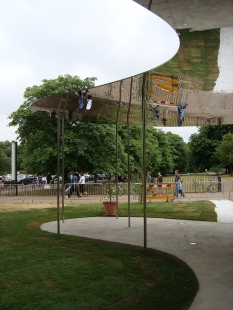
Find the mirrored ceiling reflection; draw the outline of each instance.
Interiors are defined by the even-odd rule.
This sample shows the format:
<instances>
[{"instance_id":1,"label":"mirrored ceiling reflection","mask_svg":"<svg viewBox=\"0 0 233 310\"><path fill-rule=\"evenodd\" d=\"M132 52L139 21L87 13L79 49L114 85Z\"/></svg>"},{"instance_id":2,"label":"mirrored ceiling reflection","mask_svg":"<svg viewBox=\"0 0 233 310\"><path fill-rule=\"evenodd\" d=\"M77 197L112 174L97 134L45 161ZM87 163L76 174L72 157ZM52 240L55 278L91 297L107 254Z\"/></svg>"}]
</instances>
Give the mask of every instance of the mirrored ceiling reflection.
<instances>
[{"instance_id":1,"label":"mirrored ceiling reflection","mask_svg":"<svg viewBox=\"0 0 233 310\"><path fill-rule=\"evenodd\" d=\"M225 28L224 30L216 29L190 32L187 28L179 30L180 48L177 54L167 63L150 71L147 75L144 89L146 105L146 121L148 126L193 126L233 124L233 90L232 65L233 57L229 60L223 61L231 48L233 40L233 28ZM98 118L105 119L109 121L118 121L124 124L135 125L142 125L142 85L143 73L133 77L96 87L82 94L82 89L62 96L61 108L69 118L90 122L94 122ZM50 113L58 110L58 96L52 96L36 102L31 106L31 110L44 110ZM224 54L221 50L220 37L225 32L225 45ZM83 99L83 106L79 106Z\"/></svg>"},{"instance_id":2,"label":"mirrored ceiling reflection","mask_svg":"<svg viewBox=\"0 0 233 310\"><path fill-rule=\"evenodd\" d=\"M233 124L233 98L232 94L206 91L196 89L196 83L195 79L187 78L180 76L168 76L152 73L147 75L144 89L146 106L146 122L148 126L180 126L199 126L208 125ZM90 89L87 93L84 91L73 92L62 96L61 103L61 112L65 113L66 117L75 120L81 120L89 122L94 122L99 118L108 120L114 122L118 120L121 124L137 125L141 125L142 121L142 84L143 74L140 75ZM31 107L32 110L41 110L51 113L58 110L59 98L58 95L35 102Z\"/></svg>"},{"instance_id":3,"label":"mirrored ceiling reflection","mask_svg":"<svg viewBox=\"0 0 233 310\"><path fill-rule=\"evenodd\" d=\"M195 79L187 78L180 76L168 76L152 73L147 75L145 90L147 117L147 124L153 126L199 126L208 125L233 124L233 98L232 94L198 90ZM141 124L142 115L141 108L141 99L142 74L138 76L109 84L97 87L89 91L95 91L96 99L93 99L93 109L96 102L99 107L99 114L102 118L117 119L121 122L126 123L128 116L129 124Z\"/></svg>"}]
</instances>

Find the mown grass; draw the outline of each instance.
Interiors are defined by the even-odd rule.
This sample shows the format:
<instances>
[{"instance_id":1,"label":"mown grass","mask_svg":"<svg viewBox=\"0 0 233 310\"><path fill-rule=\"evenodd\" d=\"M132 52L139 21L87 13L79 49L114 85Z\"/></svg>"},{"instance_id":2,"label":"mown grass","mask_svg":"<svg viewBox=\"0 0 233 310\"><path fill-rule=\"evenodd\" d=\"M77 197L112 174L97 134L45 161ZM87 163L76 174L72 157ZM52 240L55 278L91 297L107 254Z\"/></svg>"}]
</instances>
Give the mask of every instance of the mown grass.
<instances>
[{"instance_id":1,"label":"mown grass","mask_svg":"<svg viewBox=\"0 0 233 310\"><path fill-rule=\"evenodd\" d=\"M218 63L218 54L220 42L220 29L215 29L202 31L198 31L190 32L189 29L179 29L180 47L178 53L169 61L163 65L158 68L154 69L153 72L170 75L181 76L185 79L189 80L195 80L195 88L202 90L213 90L217 78L219 73ZM191 83L190 88L194 86Z\"/></svg>"},{"instance_id":2,"label":"mown grass","mask_svg":"<svg viewBox=\"0 0 233 310\"><path fill-rule=\"evenodd\" d=\"M194 273L185 263L173 256L156 250L145 251L139 247L77 237L52 234L39 230L42 223L56 220L56 208L9 212L0 214L1 245L0 250L1 259L0 270L0 308L5 310L12 309L98 309L189 309L198 289L198 282ZM188 203L151 203L147 205L147 215L153 217L171 218L216 221L213 203L200 201ZM103 204L89 204L91 205L65 206L65 218L70 218L92 216L103 216ZM143 216L143 205L135 203L131 205L131 216ZM119 204L119 216L127 216L127 204Z\"/></svg>"},{"instance_id":3,"label":"mown grass","mask_svg":"<svg viewBox=\"0 0 233 310\"><path fill-rule=\"evenodd\" d=\"M164 202L157 202L147 203L147 217L158 218L175 219L216 222L217 220L217 215L215 211L215 206L212 202L208 201L192 201L190 202L184 201L180 202L174 202L170 203ZM83 217L102 216L104 212L103 203L97 203L95 204L80 205L74 209L71 207L65 206L65 218L71 218L74 214L74 217ZM139 203L130 203L130 216L135 217L143 217L144 211L143 204ZM128 216L128 207L127 203L119 203L118 212L118 217L124 217Z\"/></svg>"}]
</instances>

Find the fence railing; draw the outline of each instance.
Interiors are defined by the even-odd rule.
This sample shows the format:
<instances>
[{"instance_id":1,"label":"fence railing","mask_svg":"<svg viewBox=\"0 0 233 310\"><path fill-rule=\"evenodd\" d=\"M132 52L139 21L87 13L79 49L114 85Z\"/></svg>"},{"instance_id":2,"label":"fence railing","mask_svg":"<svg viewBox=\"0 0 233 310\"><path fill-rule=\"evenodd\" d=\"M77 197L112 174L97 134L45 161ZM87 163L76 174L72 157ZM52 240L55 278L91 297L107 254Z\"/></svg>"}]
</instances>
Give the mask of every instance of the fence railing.
<instances>
[{"instance_id":1,"label":"fence railing","mask_svg":"<svg viewBox=\"0 0 233 310\"><path fill-rule=\"evenodd\" d=\"M30 184L26 185L20 184L0 184L0 198L19 199L32 199L36 198L43 199L57 197L57 184ZM101 197L103 194L103 188L102 183L85 183L85 191L90 195L96 195ZM68 195L67 194L67 190L70 186L70 184L65 184L64 189L64 196ZM63 185L59 184L59 195L62 196L62 186ZM74 193L73 196L74 199Z\"/></svg>"},{"instance_id":2,"label":"fence railing","mask_svg":"<svg viewBox=\"0 0 233 310\"><path fill-rule=\"evenodd\" d=\"M174 199L209 199L207 200L215 199L229 199L233 200L233 182L204 181L200 179L201 180L189 180L189 182L182 182L182 195L174 191ZM15 199L36 199L34 198L42 199L55 198L57 195L57 184L30 184L26 185L18 184L0 184L0 198ZM98 196L101 198L107 199L109 195L108 191L109 185L108 183L103 183L100 182L96 183L85 183L85 190L89 196ZM164 191L163 187L167 184L174 184L176 186L174 182L167 183L164 182L160 190L156 187L158 187L157 183L147 184L148 190L148 194L151 197L158 197L158 193ZM141 183L130 183L130 190L131 198L137 200L142 193L142 188ZM119 200L126 199L128 192L128 182L123 183L118 183ZM67 183L65 186L64 196L68 196L68 189L71 185ZM59 188L59 193L62 197L62 187L60 183ZM72 194L72 199L75 199L75 193ZM116 192L116 183L111 183L115 185L115 194Z\"/></svg>"}]
</instances>

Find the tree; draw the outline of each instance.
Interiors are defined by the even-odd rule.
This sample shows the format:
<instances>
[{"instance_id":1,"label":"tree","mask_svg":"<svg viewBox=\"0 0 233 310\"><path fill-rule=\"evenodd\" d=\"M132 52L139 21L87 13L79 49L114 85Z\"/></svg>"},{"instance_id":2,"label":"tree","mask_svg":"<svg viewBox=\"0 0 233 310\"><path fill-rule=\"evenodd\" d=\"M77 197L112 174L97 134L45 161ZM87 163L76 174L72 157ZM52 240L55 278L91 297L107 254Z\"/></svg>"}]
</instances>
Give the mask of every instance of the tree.
<instances>
[{"instance_id":1,"label":"tree","mask_svg":"<svg viewBox=\"0 0 233 310\"><path fill-rule=\"evenodd\" d=\"M11 119L10 126L18 126L17 132L21 147L20 164L28 173L40 174L55 173L57 170L57 119L51 116L46 112L32 112L29 107L31 103L47 96L62 94L80 89L94 87L95 78L87 78L83 80L76 76L65 75L61 76L54 80L43 80L41 85L26 88L24 95L25 100L18 110L12 113L9 118ZM115 173L115 156L116 152L115 139L115 124L105 120L96 119L95 123L87 123L70 119L66 119L64 125L65 129L64 140L64 154L65 176L70 171L101 173L99 172ZM153 172L157 175L158 171L165 173L173 171L174 162L174 156L172 157L171 152L166 134L153 128L146 128L146 141L147 171ZM130 153L131 173L141 174L142 168L142 146L141 127L136 127L132 126L130 129ZM119 174L127 173L127 168L126 162L127 156L127 134L126 127L119 125L118 154L119 170Z\"/></svg>"},{"instance_id":2,"label":"tree","mask_svg":"<svg viewBox=\"0 0 233 310\"><path fill-rule=\"evenodd\" d=\"M172 157L173 167L172 169L175 170L175 169L180 171L184 173L187 172L188 159L188 155L187 146L185 142L184 143L183 138L176 134L174 134L170 132L168 132L166 136L167 136L169 144L170 152Z\"/></svg>"},{"instance_id":3,"label":"tree","mask_svg":"<svg viewBox=\"0 0 233 310\"><path fill-rule=\"evenodd\" d=\"M60 76L56 79L49 80L43 79L41 85L37 86L36 85L26 88L24 95L25 100L18 110L12 113L9 117L10 121L9 126L18 126L17 132L18 136L17 138L20 142L20 145L25 145L24 153L22 156L22 165L26 170L27 172L34 173L46 173L50 171L54 173L56 170L57 146L57 124L56 119L51 117L47 112L37 112L35 113L30 110L30 104L35 101L51 95L62 94L84 88L89 88L94 87L95 78L87 78L82 80L77 76L64 75L66 76ZM66 130L68 126L71 132L72 130L72 123L68 119L66 122Z\"/></svg>"},{"instance_id":4,"label":"tree","mask_svg":"<svg viewBox=\"0 0 233 310\"><path fill-rule=\"evenodd\" d=\"M11 142L7 140L8 141L0 141L0 148L5 155L9 158L11 158Z\"/></svg>"},{"instance_id":5,"label":"tree","mask_svg":"<svg viewBox=\"0 0 233 310\"><path fill-rule=\"evenodd\" d=\"M222 142L220 144L216 149L216 150L215 154L218 159L220 163L223 167L229 167L230 169L230 173L232 173L233 159L233 134L231 133L229 133L225 135L224 134Z\"/></svg>"},{"instance_id":6,"label":"tree","mask_svg":"<svg viewBox=\"0 0 233 310\"><path fill-rule=\"evenodd\" d=\"M215 155L215 150L218 146L221 141L223 136L229 132L233 133L233 125L223 125L221 126L207 126L199 128L199 133L191 135L189 144L190 154L190 161L189 165L191 165L193 169L195 167L200 171L204 171L205 168L209 170L212 167L219 165L219 159Z\"/></svg>"},{"instance_id":7,"label":"tree","mask_svg":"<svg viewBox=\"0 0 233 310\"><path fill-rule=\"evenodd\" d=\"M68 131L65 137L66 153L70 156L66 155L66 164L69 170L74 170L74 166L79 172L82 170L90 171L93 173L107 172L113 174L116 170L116 138L115 125L98 123L92 123L86 124L81 122L74 126L72 132ZM118 142L119 173L124 173L126 170L126 158L121 140L119 136ZM77 161L74 164L75 157Z\"/></svg>"},{"instance_id":8,"label":"tree","mask_svg":"<svg viewBox=\"0 0 233 310\"><path fill-rule=\"evenodd\" d=\"M7 140L8 141L4 141L0 142L0 150L2 150L3 154L7 157L10 164L11 164L11 153L12 143ZM24 145L20 144L22 145L17 145L17 170L19 171L21 168L22 159L24 151ZM7 166L8 168L4 170L6 171L10 171L10 167Z\"/></svg>"},{"instance_id":9,"label":"tree","mask_svg":"<svg viewBox=\"0 0 233 310\"><path fill-rule=\"evenodd\" d=\"M163 174L166 174L171 172L172 171L173 171L174 166L173 159L170 146L168 136L166 132L165 134L162 130L154 129L153 134L154 132L154 137L157 139L158 143L158 150L160 153L160 161L157 160L157 165L155 165L154 170L154 175L158 176L157 175L157 173L160 172Z\"/></svg>"},{"instance_id":10,"label":"tree","mask_svg":"<svg viewBox=\"0 0 233 310\"><path fill-rule=\"evenodd\" d=\"M7 172L10 172L11 168L11 142L7 141L1 141L0 144L0 173L1 175Z\"/></svg>"},{"instance_id":11,"label":"tree","mask_svg":"<svg viewBox=\"0 0 233 310\"><path fill-rule=\"evenodd\" d=\"M146 159L147 165L146 169L155 175L160 171L164 174L171 171L173 167L172 159L167 138L165 133L160 130L150 127L152 128L146 128ZM130 165L131 173L141 176L142 170L142 128L139 126L131 126L129 134L130 146ZM119 133L122 139L125 149L125 153L127 153L127 132L125 126L120 126Z\"/></svg>"},{"instance_id":12,"label":"tree","mask_svg":"<svg viewBox=\"0 0 233 310\"><path fill-rule=\"evenodd\" d=\"M1 148L0 149L0 173L1 175L5 173L10 171L11 167L11 163L10 158L6 156Z\"/></svg>"},{"instance_id":13,"label":"tree","mask_svg":"<svg viewBox=\"0 0 233 310\"><path fill-rule=\"evenodd\" d=\"M36 85L26 88L24 95L25 100L18 110L12 113L9 117L11 121L8 126L18 126L17 132L19 141L23 143L31 139L34 133L37 129L37 126L41 127L41 122L44 127L44 132L49 134L49 130L54 128L55 120L50 118L47 112L42 112L36 113L32 112L29 108L32 103L36 100L43 99L44 97L76 91L79 89L88 88L94 87L94 83L96 79L93 77L82 80L77 76L64 75L66 76L60 76L56 79L47 80L45 79L41 81L44 83L38 86ZM30 131L34 128L33 132Z\"/></svg>"},{"instance_id":14,"label":"tree","mask_svg":"<svg viewBox=\"0 0 233 310\"><path fill-rule=\"evenodd\" d=\"M31 103L36 99L41 99L47 96L74 91L78 89L89 88L94 87L95 78L87 78L82 81L77 76L73 77L67 75L63 77L61 76L54 80L44 80L42 85L27 88L24 94L25 100L18 110L12 113L9 118L11 119L10 126L14 126L18 125L17 131L19 140L24 147L22 155L22 165L27 172L40 174L50 172L55 173L57 164L57 120L46 112L39 112L33 113L29 108ZM115 168L115 127L104 124L100 122L95 124L87 124L83 122L67 119L65 122L65 133L64 137L65 145L64 151L65 159L65 171L81 171L90 170L95 173L100 170L112 173ZM121 142L119 139L119 167L120 171L125 170L125 156Z\"/></svg>"}]
</instances>

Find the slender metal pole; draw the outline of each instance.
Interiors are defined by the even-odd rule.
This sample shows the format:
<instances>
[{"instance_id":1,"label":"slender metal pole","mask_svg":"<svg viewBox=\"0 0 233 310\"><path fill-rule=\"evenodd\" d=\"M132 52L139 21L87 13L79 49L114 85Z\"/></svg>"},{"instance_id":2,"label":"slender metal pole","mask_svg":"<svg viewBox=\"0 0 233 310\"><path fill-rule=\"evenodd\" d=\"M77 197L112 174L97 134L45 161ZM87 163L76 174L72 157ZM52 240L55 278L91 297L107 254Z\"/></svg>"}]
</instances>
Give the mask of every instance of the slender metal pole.
<instances>
[{"instance_id":1,"label":"slender metal pole","mask_svg":"<svg viewBox=\"0 0 233 310\"><path fill-rule=\"evenodd\" d=\"M12 141L11 150L11 169L12 177L12 181L15 185L16 196L18 196L18 192L17 179L17 143L16 141Z\"/></svg>"},{"instance_id":2,"label":"slender metal pole","mask_svg":"<svg viewBox=\"0 0 233 310\"><path fill-rule=\"evenodd\" d=\"M148 73L144 73L143 75L142 86L142 145L143 165L142 169L143 181L143 197L144 217L144 250L148 249L147 248L147 218L146 199L146 110L145 91L145 85L147 74Z\"/></svg>"},{"instance_id":3,"label":"slender metal pole","mask_svg":"<svg viewBox=\"0 0 233 310\"><path fill-rule=\"evenodd\" d=\"M151 11L152 0L150 0L148 6L148 10Z\"/></svg>"},{"instance_id":4,"label":"slender metal pole","mask_svg":"<svg viewBox=\"0 0 233 310\"><path fill-rule=\"evenodd\" d=\"M128 227L130 227L130 214L131 216L130 209L130 201L131 187L131 183L130 176L131 178L130 167L130 134L129 125L130 127L129 120L130 110L132 98L132 93L133 77L131 78L130 87L130 91L129 104L127 114L127 166L128 174L127 172L128 180Z\"/></svg>"},{"instance_id":5,"label":"slender metal pole","mask_svg":"<svg viewBox=\"0 0 233 310\"><path fill-rule=\"evenodd\" d=\"M64 113L63 111L62 122L62 221L64 224Z\"/></svg>"},{"instance_id":6,"label":"slender metal pole","mask_svg":"<svg viewBox=\"0 0 233 310\"><path fill-rule=\"evenodd\" d=\"M143 144L143 189L143 194L144 214L144 250L148 249L147 248L147 219L146 200L146 111L145 92L145 85L147 74L148 73L144 73L143 75L142 92L142 118ZM148 10L151 11L152 2L154 1L150 0L148 6Z\"/></svg>"},{"instance_id":7,"label":"slender metal pole","mask_svg":"<svg viewBox=\"0 0 233 310\"><path fill-rule=\"evenodd\" d=\"M119 193L118 186L118 121L120 105L121 101L121 97L122 85L123 81L120 81L119 94L119 102L117 111L116 128L116 217L118 220L118 197Z\"/></svg>"},{"instance_id":8,"label":"slender metal pole","mask_svg":"<svg viewBox=\"0 0 233 310\"><path fill-rule=\"evenodd\" d=\"M60 234L60 208L59 191L59 185L60 167L60 112L61 100L61 96L59 96L58 110L57 113L57 232L59 236Z\"/></svg>"},{"instance_id":9,"label":"slender metal pole","mask_svg":"<svg viewBox=\"0 0 233 310\"><path fill-rule=\"evenodd\" d=\"M66 96L66 100L65 107L63 107L63 111L62 124L62 221L64 224L64 194L65 190L64 185L65 178L64 177L64 124L65 114L65 110L67 105L68 99L68 93Z\"/></svg>"},{"instance_id":10,"label":"slender metal pole","mask_svg":"<svg viewBox=\"0 0 233 310\"><path fill-rule=\"evenodd\" d=\"M116 128L115 132L116 136L116 217L118 220L118 118L117 116L116 124Z\"/></svg>"}]
</instances>

